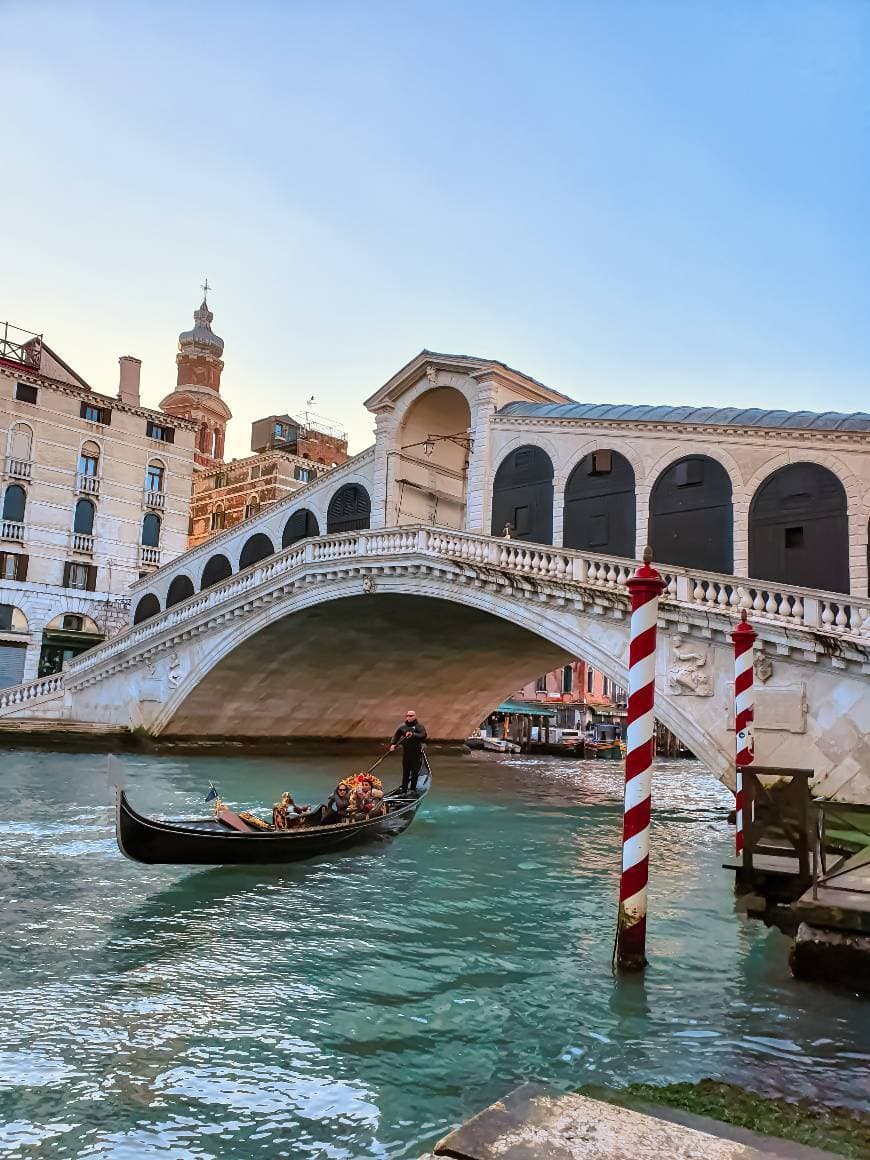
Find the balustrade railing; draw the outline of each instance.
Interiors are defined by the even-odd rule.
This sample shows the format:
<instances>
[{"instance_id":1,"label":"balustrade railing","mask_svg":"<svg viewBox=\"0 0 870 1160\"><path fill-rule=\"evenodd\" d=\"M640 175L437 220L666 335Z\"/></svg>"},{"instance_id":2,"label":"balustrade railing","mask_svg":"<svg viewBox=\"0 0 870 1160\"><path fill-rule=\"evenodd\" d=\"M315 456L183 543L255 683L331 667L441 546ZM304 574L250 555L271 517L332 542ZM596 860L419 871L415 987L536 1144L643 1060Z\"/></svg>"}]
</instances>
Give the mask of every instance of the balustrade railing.
<instances>
[{"instance_id":1,"label":"balustrade railing","mask_svg":"<svg viewBox=\"0 0 870 1160\"><path fill-rule=\"evenodd\" d=\"M72 549L76 552L86 554L93 554L94 544L94 539L93 535L72 532L71 537Z\"/></svg>"},{"instance_id":2,"label":"balustrade railing","mask_svg":"<svg viewBox=\"0 0 870 1160\"><path fill-rule=\"evenodd\" d=\"M143 492L143 501L146 508L163 510L165 506L165 494L161 491L150 490L146 488Z\"/></svg>"},{"instance_id":3,"label":"balustrade railing","mask_svg":"<svg viewBox=\"0 0 870 1160\"><path fill-rule=\"evenodd\" d=\"M364 531L307 539L216 585L83 655L69 664L67 672L76 675L153 636L308 565L357 560L360 566L383 557L414 554L469 564L474 567L568 586L623 594L628 599L626 583L638 566L637 562L579 551L430 527L412 527ZM861 645L870 644L870 600L799 589L663 566L661 570L666 586L662 604L734 615L745 607L756 622L771 622L826 634L856 638Z\"/></svg>"},{"instance_id":4,"label":"balustrade railing","mask_svg":"<svg viewBox=\"0 0 870 1160\"><path fill-rule=\"evenodd\" d=\"M99 477L82 473L77 473L77 489L79 493L90 495L99 495L100 489L100 481Z\"/></svg>"},{"instance_id":5,"label":"balustrade railing","mask_svg":"<svg viewBox=\"0 0 870 1160\"><path fill-rule=\"evenodd\" d=\"M8 477L25 481L30 481L32 477L32 462L28 459L24 459L8 456L5 465L5 471Z\"/></svg>"},{"instance_id":6,"label":"balustrade railing","mask_svg":"<svg viewBox=\"0 0 870 1160\"><path fill-rule=\"evenodd\" d=\"M2 520L0 523L0 539L23 543L24 541L24 523L16 521Z\"/></svg>"},{"instance_id":7,"label":"balustrade railing","mask_svg":"<svg viewBox=\"0 0 870 1160\"><path fill-rule=\"evenodd\" d=\"M161 553L159 547L153 547L140 545L139 553L141 566L157 567L160 563L160 557Z\"/></svg>"},{"instance_id":8,"label":"balustrade railing","mask_svg":"<svg viewBox=\"0 0 870 1160\"><path fill-rule=\"evenodd\" d=\"M63 691L63 674L56 674L51 676L38 679L0 690L0 710L12 706L24 704L37 698L53 695Z\"/></svg>"}]
</instances>

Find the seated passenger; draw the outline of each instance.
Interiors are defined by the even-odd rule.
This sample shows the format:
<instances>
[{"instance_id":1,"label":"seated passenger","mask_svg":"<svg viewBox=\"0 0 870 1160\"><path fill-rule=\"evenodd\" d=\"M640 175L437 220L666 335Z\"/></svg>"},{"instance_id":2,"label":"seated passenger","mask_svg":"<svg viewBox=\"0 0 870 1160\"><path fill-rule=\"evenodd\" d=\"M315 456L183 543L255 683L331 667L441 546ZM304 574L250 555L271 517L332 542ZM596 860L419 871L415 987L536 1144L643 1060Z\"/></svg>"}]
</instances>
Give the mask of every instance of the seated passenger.
<instances>
[{"instance_id":1,"label":"seated passenger","mask_svg":"<svg viewBox=\"0 0 870 1160\"><path fill-rule=\"evenodd\" d=\"M341 781L327 801L325 809L326 815L323 820L325 825L348 820L350 811L350 792L347 784Z\"/></svg>"},{"instance_id":2,"label":"seated passenger","mask_svg":"<svg viewBox=\"0 0 870 1160\"><path fill-rule=\"evenodd\" d=\"M375 788L372 779L365 775L361 775L356 784L351 799L351 810L354 816L354 820L364 820L378 816L384 811L382 790Z\"/></svg>"}]
</instances>

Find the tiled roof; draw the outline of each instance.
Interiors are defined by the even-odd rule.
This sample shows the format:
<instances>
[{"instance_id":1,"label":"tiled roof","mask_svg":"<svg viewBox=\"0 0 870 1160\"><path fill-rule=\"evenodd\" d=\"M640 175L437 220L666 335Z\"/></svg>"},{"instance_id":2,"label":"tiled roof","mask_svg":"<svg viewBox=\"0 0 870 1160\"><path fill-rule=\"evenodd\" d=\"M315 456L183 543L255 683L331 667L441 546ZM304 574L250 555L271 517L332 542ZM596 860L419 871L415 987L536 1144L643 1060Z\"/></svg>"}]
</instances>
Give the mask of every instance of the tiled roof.
<instances>
[{"instance_id":1,"label":"tiled roof","mask_svg":"<svg viewBox=\"0 0 870 1160\"><path fill-rule=\"evenodd\" d=\"M556 404L513 402L501 408L496 415L548 419L617 422L679 423L688 424L833 431L870 431L870 414L862 412L853 413L768 410L758 408L669 406L661 405L597 404L574 402Z\"/></svg>"}]
</instances>

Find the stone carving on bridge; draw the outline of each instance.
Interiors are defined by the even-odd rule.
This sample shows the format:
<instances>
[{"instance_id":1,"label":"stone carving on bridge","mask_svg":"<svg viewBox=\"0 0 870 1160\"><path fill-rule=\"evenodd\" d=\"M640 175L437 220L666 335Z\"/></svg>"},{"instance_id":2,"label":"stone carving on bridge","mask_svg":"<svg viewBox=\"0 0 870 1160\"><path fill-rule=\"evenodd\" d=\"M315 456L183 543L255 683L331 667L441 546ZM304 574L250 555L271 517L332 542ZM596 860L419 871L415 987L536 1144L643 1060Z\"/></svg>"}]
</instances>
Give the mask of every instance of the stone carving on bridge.
<instances>
[{"instance_id":1,"label":"stone carving on bridge","mask_svg":"<svg viewBox=\"0 0 870 1160\"><path fill-rule=\"evenodd\" d=\"M178 687L183 674L183 668L181 660L176 652L174 652L169 656L167 681L170 687L174 689Z\"/></svg>"},{"instance_id":2,"label":"stone carving on bridge","mask_svg":"<svg viewBox=\"0 0 870 1160\"><path fill-rule=\"evenodd\" d=\"M375 583L374 578L370 575L365 575L363 578L363 583L362 585L364 594L372 594L375 590Z\"/></svg>"},{"instance_id":3,"label":"stone carving on bridge","mask_svg":"<svg viewBox=\"0 0 870 1160\"><path fill-rule=\"evenodd\" d=\"M676 634L672 639L672 658L667 677L668 687L676 694L700 696L711 696L713 692L712 683L708 667L709 653L707 647L685 639L682 635Z\"/></svg>"},{"instance_id":4,"label":"stone carving on bridge","mask_svg":"<svg viewBox=\"0 0 870 1160\"><path fill-rule=\"evenodd\" d=\"M773 674L773 661L764 653L763 648L758 651L754 663L755 677L762 683L767 682Z\"/></svg>"}]
</instances>

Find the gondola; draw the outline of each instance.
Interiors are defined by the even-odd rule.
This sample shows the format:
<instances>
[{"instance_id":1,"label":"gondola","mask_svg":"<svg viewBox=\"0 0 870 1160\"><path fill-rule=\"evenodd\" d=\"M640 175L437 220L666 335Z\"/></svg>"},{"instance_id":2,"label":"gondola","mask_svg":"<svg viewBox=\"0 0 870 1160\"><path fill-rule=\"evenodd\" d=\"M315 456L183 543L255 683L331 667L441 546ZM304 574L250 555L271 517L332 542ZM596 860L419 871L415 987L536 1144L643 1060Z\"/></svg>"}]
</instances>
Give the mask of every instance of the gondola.
<instances>
[{"instance_id":1,"label":"gondola","mask_svg":"<svg viewBox=\"0 0 870 1160\"><path fill-rule=\"evenodd\" d=\"M216 817L172 822L153 819L140 814L131 806L124 790L117 790L116 835L119 849L128 859L147 864L176 865L252 865L289 863L308 859L399 834L409 826L431 785L431 769L425 754L418 776L417 793L403 793L400 788L385 796L387 814L361 821L302 826L292 830L238 832L229 828Z\"/></svg>"}]
</instances>

